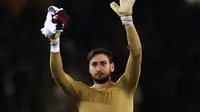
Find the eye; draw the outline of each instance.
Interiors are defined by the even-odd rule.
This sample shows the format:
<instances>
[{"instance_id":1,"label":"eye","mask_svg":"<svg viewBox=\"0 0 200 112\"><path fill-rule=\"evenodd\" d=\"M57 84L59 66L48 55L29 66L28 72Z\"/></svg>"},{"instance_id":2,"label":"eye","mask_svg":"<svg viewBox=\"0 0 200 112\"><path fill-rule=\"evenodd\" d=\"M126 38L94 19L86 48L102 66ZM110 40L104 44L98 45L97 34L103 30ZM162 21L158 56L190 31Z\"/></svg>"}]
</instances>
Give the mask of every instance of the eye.
<instances>
[{"instance_id":1,"label":"eye","mask_svg":"<svg viewBox=\"0 0 200 112\"><path fill-rule=\"evenodd\" d=\"M94 67L98 66L97 65L97 63L96 62L92 62L91 66L92 65Z\"/></svg>"},{"instance_id":2,"label":"eye","mask_svg":"<svg viewBox=\"0 0 200 112\"><path fill-rule=\"evenodd\" d=\"M106 61L103 61L102 60L101 65L105 66L107 63Z\"/></svg>"}]
</instances>

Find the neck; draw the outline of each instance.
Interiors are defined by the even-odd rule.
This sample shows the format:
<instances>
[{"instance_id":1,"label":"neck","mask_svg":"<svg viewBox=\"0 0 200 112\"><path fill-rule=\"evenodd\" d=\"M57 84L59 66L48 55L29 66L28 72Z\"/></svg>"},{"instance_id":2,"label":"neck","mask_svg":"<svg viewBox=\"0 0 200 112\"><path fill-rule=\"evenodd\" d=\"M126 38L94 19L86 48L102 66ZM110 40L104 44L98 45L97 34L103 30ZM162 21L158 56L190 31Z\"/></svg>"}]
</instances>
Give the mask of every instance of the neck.
<instances>
[{"instance_id":1,"label":"neck","mask_svg":"<svg viewBox=\"0 0 200 112\"><path fill-rule=\"evenodd\" d=\"M97 89L106 88L112 85L113 83L113 82L109 80L108 82L107 80L107 82L103 84L99 84L94 82L94 83L93 87Z\"/></svg>"}]
</instances>

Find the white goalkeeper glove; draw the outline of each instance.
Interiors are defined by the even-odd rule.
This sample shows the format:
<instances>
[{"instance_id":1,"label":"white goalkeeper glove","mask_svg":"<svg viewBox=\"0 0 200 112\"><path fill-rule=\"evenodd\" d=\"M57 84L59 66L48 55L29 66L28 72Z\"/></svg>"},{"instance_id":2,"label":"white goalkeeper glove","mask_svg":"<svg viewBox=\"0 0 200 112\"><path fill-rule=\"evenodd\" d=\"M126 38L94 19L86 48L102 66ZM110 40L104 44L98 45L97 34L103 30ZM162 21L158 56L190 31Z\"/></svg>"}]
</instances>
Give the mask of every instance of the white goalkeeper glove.
<instances>
[{"instance_id":1,"label":"white goalkeeper glove","mask_svg":"<svg viewBox=\"0 0 200 112\"><path fill-rule=\"evenodd\" d=\"M135 2L135 0L120 0L120 7L116 2L112 2L110 5L113 10L118 14L121 19L123 25L129 25L133 24L132 13L132 9Z\"/></svg>"}]
</instances>

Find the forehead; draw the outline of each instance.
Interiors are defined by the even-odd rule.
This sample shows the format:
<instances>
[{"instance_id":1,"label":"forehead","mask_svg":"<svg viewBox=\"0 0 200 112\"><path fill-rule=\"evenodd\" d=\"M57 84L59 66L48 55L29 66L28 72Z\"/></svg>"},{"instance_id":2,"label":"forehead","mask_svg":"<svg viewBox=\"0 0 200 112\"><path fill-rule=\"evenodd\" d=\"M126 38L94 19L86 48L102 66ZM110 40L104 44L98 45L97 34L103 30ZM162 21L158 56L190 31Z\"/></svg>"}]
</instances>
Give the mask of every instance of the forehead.
<instances>
[{"instance_id":1,"label":"forehead","mask_svg":"<svg viewBox=\"0 0 200 112\"><path fill-rule=\"evenodd\" d=\"M90 62L96 62L105 61L109 61L108 57L104 54L98 54L96 55L92 58Z\"/></svg>"}]
</instances>

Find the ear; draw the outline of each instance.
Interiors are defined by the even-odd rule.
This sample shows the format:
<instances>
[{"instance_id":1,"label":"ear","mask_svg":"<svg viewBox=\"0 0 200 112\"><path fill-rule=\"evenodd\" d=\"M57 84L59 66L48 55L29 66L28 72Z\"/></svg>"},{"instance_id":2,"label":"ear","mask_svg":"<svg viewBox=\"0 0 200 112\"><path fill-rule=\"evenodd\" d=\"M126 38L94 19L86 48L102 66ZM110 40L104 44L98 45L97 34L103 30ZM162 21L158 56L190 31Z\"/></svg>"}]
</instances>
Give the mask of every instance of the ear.
<instances>
[{"instance_id":1,"label":"ear","mask_svg":"<svg viewBox=\"0 0 200 112\"><path fill-rule=\"evenodd\" d=\"M112 73L113 71L114 73L115 65L114 67L114 62L112 62L110 68Z\"/></svg>"}]
</instances>

